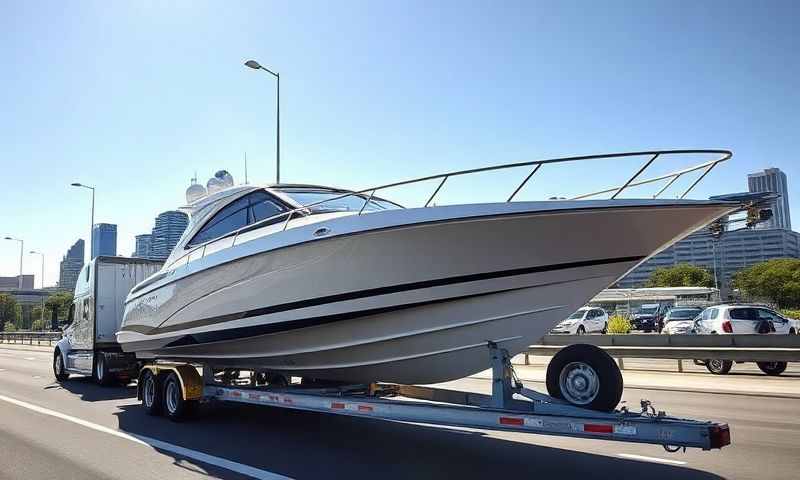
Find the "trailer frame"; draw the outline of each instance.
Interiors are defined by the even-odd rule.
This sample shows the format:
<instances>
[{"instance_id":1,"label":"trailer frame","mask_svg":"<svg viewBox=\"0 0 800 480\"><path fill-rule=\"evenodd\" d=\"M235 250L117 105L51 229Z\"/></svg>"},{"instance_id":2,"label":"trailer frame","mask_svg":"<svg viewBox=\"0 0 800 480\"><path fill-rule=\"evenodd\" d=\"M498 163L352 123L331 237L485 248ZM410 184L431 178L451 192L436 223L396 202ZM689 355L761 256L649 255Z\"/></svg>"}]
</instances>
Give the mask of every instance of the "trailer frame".
<instances>
[{"instance_id":1,"label":"trailer frame","mask_svg":"<svg viewBox=\"0 0 800 480\"><path fill-rule=\"evenodd\" d=\"M672 417L661 411L656 411L648 400L641 400L639 412L632 411L625 406L612 412L602 412L574 406L566 402L524 387L516 377L507 351L489 341L488 346L493 375L491 395L423 386L378 383L311 387L296 384L258 387L254 379L250 385L229 385L219 380L212 365L157 360L143 365L139 375L138 398L142 400L142 378L148 372L161 379L174 372L180 381L182 400L192 402L224 401L393 421L413 422L433 425L519 432L662 445L669 453L690 447L706 450L718 449L730 444L730 430L728 424Z\"/></svg>"}]
</instances>

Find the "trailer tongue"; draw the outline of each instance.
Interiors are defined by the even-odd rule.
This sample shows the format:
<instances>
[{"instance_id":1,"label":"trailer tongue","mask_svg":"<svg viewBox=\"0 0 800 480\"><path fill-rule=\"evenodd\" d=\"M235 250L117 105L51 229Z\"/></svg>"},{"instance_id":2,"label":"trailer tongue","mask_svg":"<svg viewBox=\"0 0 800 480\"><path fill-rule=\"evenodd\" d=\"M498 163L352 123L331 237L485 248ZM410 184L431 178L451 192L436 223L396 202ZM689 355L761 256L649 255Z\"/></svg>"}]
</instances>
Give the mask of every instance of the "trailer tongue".
<instances>
[{"instance_id":1,"label":"trailer tongue","mask_svg":"<svg viewBox=\"0 0 800 480\"><path fill-rule=\"evenodd\" d=\"M727 424L671 417L662 412L656 412L649 401L641 401L641 411L635 412L625 407L611 412L602 412L582 408L526 388L515 378L507 352L489 343L493 374L491 395L420 386L386 384L350 385L321 388L299 384L258 387L254 371L250 385L242 386L243 380L237 375L216 375L213 366L202 365L200 369L186 363L156 362L144 366L140 375L138 394L148 412L154 414L162 413L176 421L188 415L200 401L226 401L379 419L492 430L500 430L662 445L668 451L673 452L688 446L705 450L721 448L730 444L730 432Z\"/></svg>"}]
</instances>

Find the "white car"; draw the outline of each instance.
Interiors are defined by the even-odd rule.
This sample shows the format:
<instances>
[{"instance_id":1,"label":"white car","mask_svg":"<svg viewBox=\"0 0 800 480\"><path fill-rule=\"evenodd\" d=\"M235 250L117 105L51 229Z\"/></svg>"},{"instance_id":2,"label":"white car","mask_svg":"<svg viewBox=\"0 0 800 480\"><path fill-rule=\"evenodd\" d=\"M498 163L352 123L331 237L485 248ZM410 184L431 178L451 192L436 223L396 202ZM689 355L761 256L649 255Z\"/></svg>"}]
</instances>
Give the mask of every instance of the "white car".
<instances>
[{"instance_id":1,"label":"white car","mask_svg":"<svg viewBox=\"0 0 800 480\"><path fill-rule=\"evenodd\" d=\"M695 329L698 334L789 334L796 333L796 327L793 322L771 309L760 305L738 305L725 304L706 308L703 312L695 321ZM720 375L727 374L733 366L733 361L717 359L708 359L700 361L695 359L695 363L704 364L711 373ZM781 361L772 361L768 362L756 362L759 368L768 375L780 375L787 368L787 362Z\"/></svg>"},{"instance_id":2,"label":"white car","mask_svg":"<svg viewBox=\"0 0 800 480\"><path fill-rule=\"evenodd\" d=\"M664 319L665 324L661 332L663 334L690 334L694 333L694 319L700 315L703 311L703 307L683 307L677 306L669 310Z\"/></svg>"},{"instance_id":3,"label":"white car","mask_svg":"<svg viewBox=\"0 0 800 480\"><path fill-rule=\"evenodd\" d=\"M582 307L566 319L561 322L552 329L550 333L555 334L575 334L580 335L593 332L605 333L607 329L608 319L608 315L602 308L590 307Z\"/></svg>"}]
</instances>

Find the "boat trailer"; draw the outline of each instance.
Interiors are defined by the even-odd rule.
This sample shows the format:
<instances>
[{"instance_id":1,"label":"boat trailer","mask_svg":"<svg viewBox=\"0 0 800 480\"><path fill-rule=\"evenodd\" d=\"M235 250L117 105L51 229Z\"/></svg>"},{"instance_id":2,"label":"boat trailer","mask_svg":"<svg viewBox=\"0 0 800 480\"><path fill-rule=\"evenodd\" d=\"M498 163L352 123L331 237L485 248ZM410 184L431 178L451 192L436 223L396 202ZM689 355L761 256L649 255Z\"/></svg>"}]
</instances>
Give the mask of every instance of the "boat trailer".
<instances>
[{"instance_id":1,"label":"boat trailer","mask_svg":"<svg viewBox=\"0 0 800 480\"><path fill-rule=\"evenodd\" d=\"M641 400L640 411L632 411L625 406L611 412L601 412L575 406L556 398L525 388L516 377L507 351L490 342L489 347L492 371L492 395L421 386L374 383L370 384L318 387L299 384L257 386L256 375L250 375L249 379L215 374L214 366L164 361L144 364L140 373L137 394L150 415L162 414L174 420L184 420L200 402L224 401L386 420L491 430L497 430L662 445L669 453L690 447L706 450L721 448L730 444L730 432L728 424L672 417L661 411L656 411L649 401Z\"/></svg>"}]
</instances>

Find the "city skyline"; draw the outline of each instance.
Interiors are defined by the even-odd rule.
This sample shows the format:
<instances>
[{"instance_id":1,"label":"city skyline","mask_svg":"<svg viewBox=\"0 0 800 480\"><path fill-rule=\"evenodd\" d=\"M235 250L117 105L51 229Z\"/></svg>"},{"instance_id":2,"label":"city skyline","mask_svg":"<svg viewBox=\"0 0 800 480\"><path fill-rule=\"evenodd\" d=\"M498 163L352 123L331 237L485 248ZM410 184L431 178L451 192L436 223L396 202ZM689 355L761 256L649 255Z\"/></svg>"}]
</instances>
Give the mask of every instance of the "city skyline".
<instances>
[{"instance_id":1,"label":"city skyline","mask_svg":"<svg viewBox=\"0 0 800 480\"><path fill-rule=\"evenodd\" d=\"M96 187L95 223L118 223L118 252L133 252L135 235L150 230L153 214L183 205L183 193L195 171L202 180L225 167L242 183L245 151L251 184L275 180L274 83L242 65L251 57L281 74L281 178L285 181L359 188L417 176L486 165L577 154L661 148L731 148L735 156L698 185L694 198L747 189L742 175L778 166L791 178L800 178L800 162L795 161L800 103L793 80L800 71L795 23L800 7L788 2L761 6L743 2L689 4L612 2L585 5L509 3L500 8L444 2L432 6L418 1L392 7L342 3L334 11L321 4L284 5L264 4L217 6L211 3L154 6L86 1L68 8L56 2L10 3L0 21L0 48L11 67L0 83L11 94L0 116L0 158L15 159L11 179L0 193L0 202L16 207L4 212L3 234L24 239L27 247L45 254L45 282L52 286L64 251L77 237L90 241L91 197L69 183L79 182ZM618 184L635 162L556 174L544 167L521 194L521 200L559 196ZM438 203L451 203L473 194L478 201L503 199L514 186L490 176L475 183L448 182ZM0 242L0 276L18 275L18 253L13 242ZM40 273L40 257L24 254L23 273ZM47 235L33 218L34 212L48 212ZM790 208L798 212L800 196L790 190Z\"/></svg>"}]
</instances>

